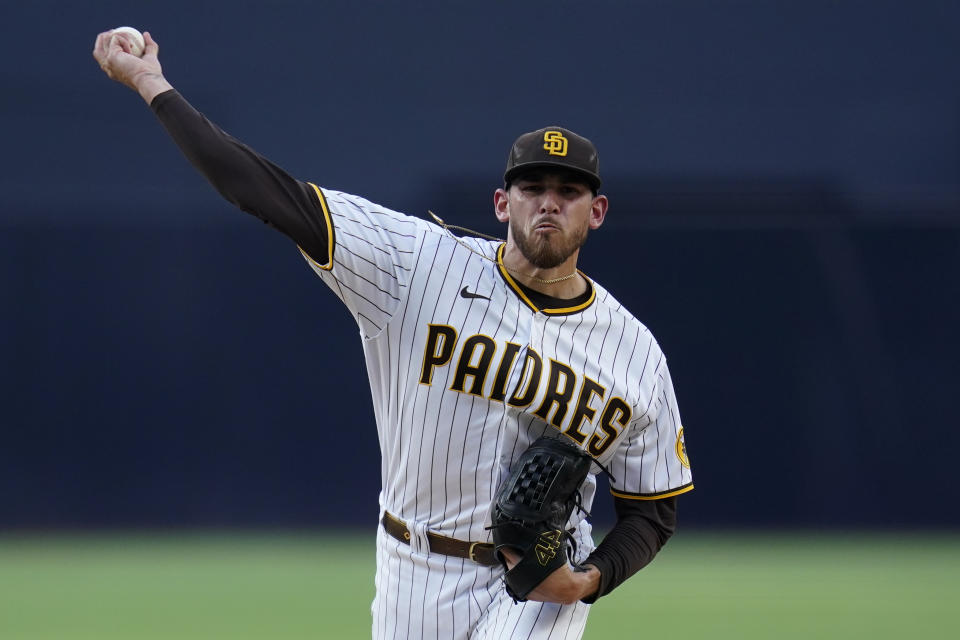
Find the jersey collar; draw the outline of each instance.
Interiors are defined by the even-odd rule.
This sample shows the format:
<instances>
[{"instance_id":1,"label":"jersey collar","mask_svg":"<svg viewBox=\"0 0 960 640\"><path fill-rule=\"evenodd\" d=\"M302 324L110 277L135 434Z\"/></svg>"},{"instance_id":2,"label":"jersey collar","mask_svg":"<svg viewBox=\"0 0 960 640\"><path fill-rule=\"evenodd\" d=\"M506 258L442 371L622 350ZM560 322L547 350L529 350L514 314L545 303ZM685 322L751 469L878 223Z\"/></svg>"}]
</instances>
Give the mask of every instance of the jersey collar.
<instances>
[{"instance_id":1,"label":"jersey collar","mask_svg":"<svg viewBox=\"0 0 960 640\"><path fill-rule=\"evenodd\" d=\"M503 257L505 249L505 243L501 243L497 250L497 261L498 271L509 287L532 311L550 315L567 315L577 313L587 308L595 301L596 292L591 280L578 269L577 271L585 280L589 289L589 297L582 303L571 307L540 308L524 293L520 286L508 272L503 262Z\"/></svg>"}]
</instances>

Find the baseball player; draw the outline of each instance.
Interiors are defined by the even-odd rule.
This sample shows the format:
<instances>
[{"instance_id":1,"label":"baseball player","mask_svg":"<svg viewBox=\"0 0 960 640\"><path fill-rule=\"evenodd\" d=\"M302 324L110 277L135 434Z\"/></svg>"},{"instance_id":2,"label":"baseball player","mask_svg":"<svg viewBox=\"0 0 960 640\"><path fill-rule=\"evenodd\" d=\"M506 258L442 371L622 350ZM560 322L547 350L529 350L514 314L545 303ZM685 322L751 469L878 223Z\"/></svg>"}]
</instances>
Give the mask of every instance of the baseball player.
<instances>
[{"instance_id":1,"label":"baseball player","mask_svg":"<svg viewBox=\"0 0 960 640\"><path fill-rule=\"evenodd\" d=\"M597 153L591 141L559 126L520 135L510 150L502 187L494 192L494 213L507 227L506 242L455 236L445 226L402 214L359 197L296 179L211 123L174 90L161 73L157 44L147 32L144 57L131 56L128 42L107 32L98 36L93 55L109 77L138 91L187 158L227 200L291 237L311 267L354 316L363 345L382 455L373 638L574 639L582 637L590 605L650 562L675 529L677 496L693 488L673 386L664 355L650 332L607 291L576 268L587 233L603 225L609 200L600 193ZM596 464L580 488L583 508L569 517L567 533L576 543L570 562L549 575L524 601L516 602L504 591L504 568L490 545L491 502L514 461L535 440L546 433L571 440L608 470L618 520L596 548L586 516L594 497ZM510 568L523 558L506 550L503 556Z\"/></svg>"}]
</instances>

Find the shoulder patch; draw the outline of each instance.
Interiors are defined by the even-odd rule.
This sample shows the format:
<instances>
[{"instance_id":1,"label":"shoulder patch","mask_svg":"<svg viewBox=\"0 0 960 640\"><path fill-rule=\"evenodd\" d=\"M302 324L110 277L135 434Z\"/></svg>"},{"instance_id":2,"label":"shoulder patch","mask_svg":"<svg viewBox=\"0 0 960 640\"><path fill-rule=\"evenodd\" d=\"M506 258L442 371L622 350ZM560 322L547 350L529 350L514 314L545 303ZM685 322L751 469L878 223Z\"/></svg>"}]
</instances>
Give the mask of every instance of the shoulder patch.
<instances>
[{"instance_id":1,"label":"shoulder patch","mask_svg":"<svg viewBox=\"0 0 960 640\"><path fill-rule=\"evenodd\" d=\"M684 430L681 426L681 428L677 435L676 447L675 448L678 459L683 466L689 469L690 465L685 446L684 435Z\"/></svg>"}]
</instances>

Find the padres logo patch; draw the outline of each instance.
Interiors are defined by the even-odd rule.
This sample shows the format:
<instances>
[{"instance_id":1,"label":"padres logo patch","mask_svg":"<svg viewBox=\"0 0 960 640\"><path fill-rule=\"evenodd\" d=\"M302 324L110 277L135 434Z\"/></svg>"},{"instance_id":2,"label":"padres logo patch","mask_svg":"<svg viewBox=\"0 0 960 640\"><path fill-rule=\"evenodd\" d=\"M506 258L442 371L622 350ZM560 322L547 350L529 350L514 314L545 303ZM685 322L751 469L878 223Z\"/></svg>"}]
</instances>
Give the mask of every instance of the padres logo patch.
<instances>
[{"instance_id":1,"label":"padres logo patch","mask_svg":"<svg viewBox=\"0 0 960 640\"><path fill-rule=\"evenodd\" d=\"M557 551L560 547L560 539L561 533L558 529L542 533L539 538L535 548L536 556L541 566L546 566L555 556Z\"/></svg>"},{"instance_id":2,"label":"padres logo patch","mask_svg":"<svg viewBox=\"0 0 960 640\"><path fill-rule=\"evenodd\" d=\"M676 454L682 465L687 468L690 468L689 460L687 455L683 433L683 429L682 426L677 436L677 440L675 450L676 450Z\"/></svg>"},{"instance_id":3,"label":"padres logo patch","mask_svg":"<svg viewBox=\"0 0 960 640\"><path fill-rule=\"evenodd\" d=\"M565 156L567 155L568 140L558 131L548 131L544 133L544 141L545 143L543 147L550 155Z\"/></svg>"}]
</instances>

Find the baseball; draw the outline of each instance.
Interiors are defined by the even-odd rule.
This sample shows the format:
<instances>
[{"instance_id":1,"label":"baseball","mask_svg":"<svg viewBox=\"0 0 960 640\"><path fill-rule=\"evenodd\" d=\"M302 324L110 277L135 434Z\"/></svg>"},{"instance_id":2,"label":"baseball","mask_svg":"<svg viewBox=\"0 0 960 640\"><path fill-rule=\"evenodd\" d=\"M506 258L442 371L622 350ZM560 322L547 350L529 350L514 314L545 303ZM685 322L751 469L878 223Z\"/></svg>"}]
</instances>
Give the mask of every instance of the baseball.
<instances>
[{"instance_id":1,"label":"baseball","mask_svg":"<svg viewBox=\"0 0 960 640\"><path fill-rule=\"evenodd\" d=\"M140 31L135 28L127 26L122 26L111 30L111 33L115 36L119 34L124 34L130 44L130 53L138 57L142 57L145 46L145 42L143 36ZM114 41L112 36L111 43Z\"/></svg>"}]
</instances>

